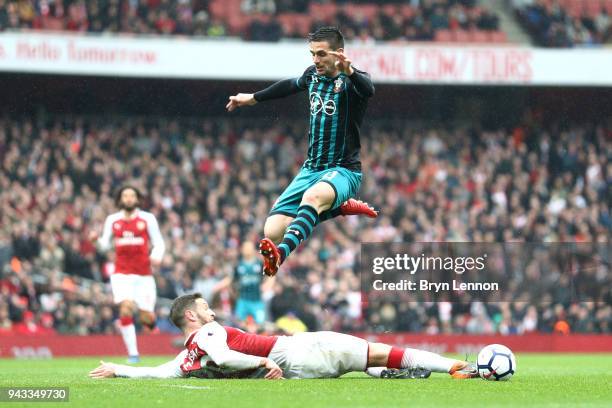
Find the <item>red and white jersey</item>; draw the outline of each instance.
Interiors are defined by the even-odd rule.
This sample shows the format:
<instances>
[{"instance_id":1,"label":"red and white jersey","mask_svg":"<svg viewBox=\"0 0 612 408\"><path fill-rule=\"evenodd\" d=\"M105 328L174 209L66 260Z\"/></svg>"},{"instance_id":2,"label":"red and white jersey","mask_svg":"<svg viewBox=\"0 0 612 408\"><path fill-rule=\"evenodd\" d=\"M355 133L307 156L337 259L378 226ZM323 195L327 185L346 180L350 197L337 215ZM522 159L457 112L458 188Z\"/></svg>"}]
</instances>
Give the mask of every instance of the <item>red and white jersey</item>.
<instances>
[{"instance_id":1,"label":"red and white jersey","mask_svg":"<svg viewBox=\"0 0 612 408\"><path fill-rule=\"evenodd\" d=\"M216 322L211 322L190 334L185 342L187 353L180 367L185 376L193 372L199 371L204 368L219 367L223 368L227 367L234 371L239 370L251 370L257 368L261 362L261 357L268 357L278 338L277 336L267 336L247 333L239 329L221 325Z\"/></svg>"},{"instance_id":2,"label":"red and white jersey","mask_svg":"<svg viewBox=\"0 0 612 408\"><path fill-rule=\"evenodd\" d=\"M155 216L151 213L137 209L131 218L126 218L122 210L107 217L104 226L103 233L98 242L100 249L108 250L114 242L116 256L115 261L115 273L145 275L151 275L150 259L161 261L165 250L165 245Z\"/></svg>"}]
</instances>

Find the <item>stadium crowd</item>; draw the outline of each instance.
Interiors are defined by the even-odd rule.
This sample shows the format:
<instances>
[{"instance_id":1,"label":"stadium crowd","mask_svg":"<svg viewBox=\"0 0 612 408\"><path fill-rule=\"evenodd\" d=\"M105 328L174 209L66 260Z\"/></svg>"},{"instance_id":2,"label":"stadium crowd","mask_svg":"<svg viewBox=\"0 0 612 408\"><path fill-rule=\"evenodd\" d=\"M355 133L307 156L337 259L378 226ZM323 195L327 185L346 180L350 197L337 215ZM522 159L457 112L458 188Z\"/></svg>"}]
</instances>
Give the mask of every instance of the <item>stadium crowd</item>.
<instances>
[{"instance_id":1,"label":"stadium crowd","mask_svg":"<svg viewBox=\"0 0 612 408\"><path fill-rule=\"evenodd\" d=\"M608 2L605 8L602 1L600 8L597 0L590 2L596 7L589 10L587 1L583 3L584 8L580 9L577 13L562 6L559 1L541 0L513 0L513 4L518 19L530 34L538 46L564 48L578 46L590 46L612 42L612 23L609 15L612 10L612 2Z\"/></svg>"},{"instance_id":2,"label":"stadium crowd","mask_svg":"<svg viewBox=\"0 0 612 408\"><path fill-rule=\"evenodd\" d=\"M242 241L258 242L267 213L278 195L297 172L306 152L305 124L299 121L277 124L237 119L153 119L130 117L59 117L42 119L0 119L0 334L53 332L81 334L114 332L116 317L108 284L113 259L98 253L87 237L92 229L101 230L105 216L115 211L112 191L125 182L135 183L147 196L141 206L156 214L168 249L160 269L155 271L159 297L170 299L194 291L202 292L225 321L232 321L233 291L220 283L237 265ZM610 332L612 313L609 285L603 285L592 302L569 301L559 290L542 302L523 301L517 291L507 303L488 304L475 299L466 303L393 301L390 297L363 302L358 271L360 242L468 241L483 242L607 242L612 228L609 187L612 175L612 129L588 124L571 127L522 124L513 129L483 130L457 126L447 129L415 125L401 121L369 122L361 135L364 178L360 196L382 210L377 220L354 217L324 222L307 242L281 269L273 285L262 293L270 322L276 322L287 331L334 329L344 331L405 331L439 333ZM158 303L159 331L171 330L166 303Z\"/></svg>"},{"instance_id":3,"label":"stadium crowd","mask_svg":"<svg viewBox=\"0 0 612 408\"><path fill-rule=\"evenodd\" d=\"M235 36L254 41L278 41L283 38L303 38L306 33L294 24L282 24L280 14L300 14L310 19L312 26L328 25L332 24L340 26L348 40L373 41L391 41L395 40L422 41L433 40L437 30L473 30L494 31L498 29L498 17L485 8L477 7L477 0L413 0L409 2L394 0L376 0L352 2L358 5L366 4L373 7L374 12L365 13L358 9L345 8L346 1L335 2L308 0L241 0L235 9L225 0L228 5L209 0L153 0L143 1L108 0L0 0L0 30L21 29L64 30L76 32L181 35L216 37ZM320 12L309 16L311 4L332 5L331 14ZM404 4L406 12L400 12L400 4Z\"/></svg>"}]
</instances>

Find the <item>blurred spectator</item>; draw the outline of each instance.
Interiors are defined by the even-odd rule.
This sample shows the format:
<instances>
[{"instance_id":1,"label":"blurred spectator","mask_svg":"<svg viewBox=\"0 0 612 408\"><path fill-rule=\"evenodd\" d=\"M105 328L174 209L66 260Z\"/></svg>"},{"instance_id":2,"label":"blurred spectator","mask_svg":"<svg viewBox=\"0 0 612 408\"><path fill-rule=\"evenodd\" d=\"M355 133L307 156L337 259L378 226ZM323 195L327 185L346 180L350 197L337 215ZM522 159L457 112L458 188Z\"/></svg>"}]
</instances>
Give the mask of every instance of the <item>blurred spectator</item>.
<instances>
[{"instance_id":1,"label":"blurred spectator","mask_svg":"<svg viewBox=\"0 0 612 408\"><path fill-rule=\"evenodd\" d=\"M300 14L309 20L312 6L321 5L320 0L241 0L239 12L232 9L231 16L226 11L218 12L218 8L225 9L224 0L197 1L193 0L134 2L126 2L119 0L84 0L70 1L0 0L0 30L13 29L65 30L81 32L208 36L212 37L237 36L249 41L278 41L282 38L303 38L306 34L303 27L290 24L283 29L279 16ZM498 17L486 8L486 2L445 0L431 1L411 1L409 6L397 0L371 0L352 2L329 2L334 11L324 15L317 12L311 17L312 31L320 25L337 25L342 29L347 40L363 42L368 39L379 41L431 41L438 30L472 30L495 31L499 29ZM603 15L594 26L601 27L607 26Z\"/></svg>"},{"instance_id":2,"label":"blurred spectator","mask_svg":"<svg viewBox=\"0 0 612 408\"><path fill-rule=\"evenodd\" d=\"M231 321L236 299L219 283L231 275L240 261L240 244L257 240L272 203L301 165L306 149L303 121L293 120L281 125L249 119L151 119L131 117L50 117L43 119L0 119L0 331L53 329L61 333L89 334L114 332L113 302L107 284L113 261L96 254L84 242L90 229L100 229L106 215L115 209L111 193L118 184L137 180L146 192L146 207L156 214L169 250L156 276L160 298L170 298L193 291L201 291L220 315ZM454 332L518 334L531 331L609 332L612 313L609 291L591 302L572 301L568 280L539 304L525 304L518 296L503 303L473 301L466 304L415 302L400 297L397 301L373 298L363 305L358 270L360 242L468 241L481 242L607 242L612 226L608 201L611 172L612 131L603 124L586 123L565 127L558 124L517 124L515 129L481 130L457 125L448 129L374 120L364 125L362 141L365 176L360 195L384 211L376 221L347 216L342 222L326 222L286 264L268 292L261 294L272 322L293 313L288 323L300 322L310 330L373 331L403 330L433 334ZM545 273L536 263L525 270L525 275L534 280ZM164 301L159 303L160 328L172 330L164 316Z\"/></svg>"},{"instance_id":3,"label":"blurred spectator","mask_svg":"<svg viewBox=\"0 0 612 408\"><path fill-rule=\"evenodd\" d=\"M513 6L518 19L531 35L535 43L540 46L551 47L562 47L585 46L608 43L612 40L612 27L608 15L611 10L606 10L602 5L597 9L597 13L593 15L586 6L586 2L582 2L584 6L581 13L577 13L569 8L568 3L564 8L558 0L550 2L538 0L513 0Z\"/></svg>"}]
</instances>

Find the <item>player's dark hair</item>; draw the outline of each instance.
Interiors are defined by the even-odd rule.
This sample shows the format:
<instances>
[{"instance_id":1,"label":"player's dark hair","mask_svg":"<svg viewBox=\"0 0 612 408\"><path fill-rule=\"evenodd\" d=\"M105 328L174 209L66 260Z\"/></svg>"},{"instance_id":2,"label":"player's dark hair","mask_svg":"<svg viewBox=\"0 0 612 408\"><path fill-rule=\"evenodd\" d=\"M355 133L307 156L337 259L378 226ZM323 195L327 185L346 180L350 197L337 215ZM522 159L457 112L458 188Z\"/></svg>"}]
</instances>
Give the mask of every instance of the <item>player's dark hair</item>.
<instances>
[{"instance_id":1,"label":"player's dark hair","mask_svg":"<svg viewBox=\"0 0 612 408\"><path fill-rule=\"evenodd\" d=\"M195 305L196 300L202 298L202 295L199 293L194 293L181 296L175 299L172 303L170 311L170 319L176 327L182 330L185 323L184 318L184 314L185 310Z\"/></svg>"},{"instance_id":2,"label":"player's dark hair","mask_svg":"<svg viewBox=\"0 0 612 408\"><path fill-rule=\"evenodd\" d=\"M314 33L309 33L308 38L308 42L319 41L327 41L333 51L339 48L344 48L344 37L340 30L336 27L330 26L319 27Z\"/></svg>"},{"instance_id":3,"label":"player's dark hair","mask_svg":"<svg viewBox=\"0 0 612 408\"><path fill-rule=\"evenodd\" d=\"M132 185L124 185L117 190L115 194L115 205L118 207L122 206L121 205L121 196L124 191L129 189L133 190L136 194L139 204L142 200L142 195L139 189Z\"/></svg>"}]
</instances>

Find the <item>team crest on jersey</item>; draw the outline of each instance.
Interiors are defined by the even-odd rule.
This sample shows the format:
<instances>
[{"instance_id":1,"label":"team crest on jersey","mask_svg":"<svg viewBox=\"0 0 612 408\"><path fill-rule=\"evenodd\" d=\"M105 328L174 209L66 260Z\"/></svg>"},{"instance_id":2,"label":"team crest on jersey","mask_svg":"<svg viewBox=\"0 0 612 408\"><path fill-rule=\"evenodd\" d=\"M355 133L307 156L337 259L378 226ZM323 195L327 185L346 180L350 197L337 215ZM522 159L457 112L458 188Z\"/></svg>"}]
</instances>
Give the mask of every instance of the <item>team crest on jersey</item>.
<instances>
[{"instance_id":1,"label":"team crest on jersey","mask_svg":"<svg viewBox=\"0 0 612 408\"><path fill-rule=\"evenodd\" d=\"M341 92L343 88L344 83L342 79L343 78L339 78L334 81L334 85L333 92L336 93Z\"/></svg>"},{"instance_id":2,"label":"team crest on jersey","mask_svg":"<svg viewBox=\"0 0 612 408\"><path fill-rule=\"evenodd\" d=\"M144 230L146 226L144 222L142 221L138 221L136 225L138 230L142 231L143 230Z\"/></svg>"},{"instance_id":3,"label":"team crest on jersey","mask_svg":"<svg viewBox=\"0 0 612 408\"><path fill-rule=\"evenodd\" d=\"M117 230L121 229L121 225L118 223L114 223L113 226L114 229Z\"/></svg>"},{"instance_id":4,"label":"team crest on jersey","mask_svg":"<svg viewBox=\"0 0 612 408\"><path fill-rule=\"evenodd\" d=\"M318 83L319 79L316 75L312 75L311 78L311 83Z\"/></svg>"}]
</instances>

